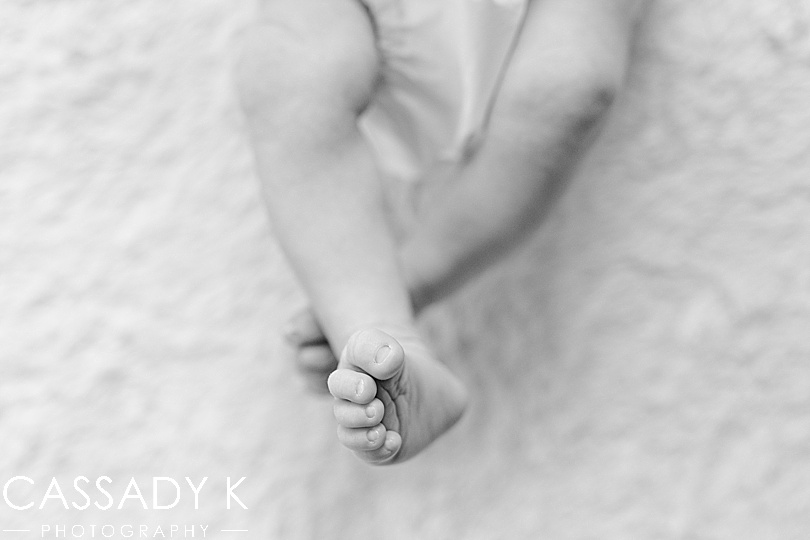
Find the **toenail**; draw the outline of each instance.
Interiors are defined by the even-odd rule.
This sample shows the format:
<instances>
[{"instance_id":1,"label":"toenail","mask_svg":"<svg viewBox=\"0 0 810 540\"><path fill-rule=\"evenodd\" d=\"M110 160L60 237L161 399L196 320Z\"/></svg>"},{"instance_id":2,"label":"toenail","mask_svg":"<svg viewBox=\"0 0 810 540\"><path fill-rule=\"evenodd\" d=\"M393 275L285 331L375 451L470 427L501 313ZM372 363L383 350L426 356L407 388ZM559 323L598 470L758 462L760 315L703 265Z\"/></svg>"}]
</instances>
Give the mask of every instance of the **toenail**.
<instances>
[{"instance_id":1,"label":"toenail","mask_svg":"<svg viewBox=\"0 0 810 540\"><path fill-rule=\"evenodd\" d=\"M391 346L384 345L378 349L375 355L374 363L380 364L389 358L392 352Z\"/></svg>"},{"instance_id":2,"label":"toenail","mask_svg":"<svg viewBox=\"0 0 810 540\"><path fill-rule=\"evenodd\" d=\"M376 411L374 407L370 405L366 407L365 412L368 418L374 418L376 415Z\"/></svg>"},{"instance_id":3,"label":"toenail","mask_svg":"<svg viewBox=\"0 0 810 540\"><path fill-rule=\"evenodd\" d=\"M356 395L359 396L363 393L365 387L365 383L363 379L361 379L357 382L356 387Z\"/></svg>"},{"instance_id":4,"label":"toenail","mask_svg":"<svg viewBox=\"0 0 810 540\"><path fill-rule=\"evenodd\" d=\"M380 436L380 432L376 429L372 429L367 431L367 437L370 442L374 442L378 440Z\"/></svg>"}]
</instances>

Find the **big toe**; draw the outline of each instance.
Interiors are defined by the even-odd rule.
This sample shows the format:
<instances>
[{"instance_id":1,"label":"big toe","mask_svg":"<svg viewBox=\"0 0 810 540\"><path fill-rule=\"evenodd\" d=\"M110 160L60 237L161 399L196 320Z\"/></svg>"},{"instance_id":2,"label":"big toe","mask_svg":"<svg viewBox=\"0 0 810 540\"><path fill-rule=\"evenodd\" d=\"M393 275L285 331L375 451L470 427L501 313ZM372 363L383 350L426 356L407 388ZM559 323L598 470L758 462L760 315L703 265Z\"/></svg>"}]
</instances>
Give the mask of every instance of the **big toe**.
<instances>
[{"instance_id":1,"label":"big toe","mask_svg":"<svg viewBox=\"0 0 810 540\"><path fill-rule=\"evenodd\" d=\"M400 372L404 364L404 351L399 342L388 334L380 330L371 328L358 331L351 336L341 356L340 362L356 369L362 370L378 380L389 380Z\"/></svg>"}]
</instances>

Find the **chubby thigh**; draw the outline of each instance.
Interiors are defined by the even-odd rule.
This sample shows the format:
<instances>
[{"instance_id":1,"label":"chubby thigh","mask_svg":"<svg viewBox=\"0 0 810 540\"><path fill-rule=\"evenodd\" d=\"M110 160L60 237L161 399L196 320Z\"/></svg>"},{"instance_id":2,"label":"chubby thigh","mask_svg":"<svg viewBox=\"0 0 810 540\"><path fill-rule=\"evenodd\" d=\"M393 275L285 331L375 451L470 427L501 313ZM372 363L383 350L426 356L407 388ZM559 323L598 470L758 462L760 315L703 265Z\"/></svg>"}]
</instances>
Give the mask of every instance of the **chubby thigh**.
<instances>
[{"instance_id":1,"label":"chubby thigh","mask_svg":"<svg viewBox=\"0 0 810 540\"><path fill-rule=\"evenodd\" d=\"M376 45L382 60L382 79L360 124L375 152L379 167L388 175L400 179L418 179L439 162L454 163L469 155L481 142L491 106L519 33L527 7L527 0L360 0L368 9L375 29Z\"/></svg>"},{"instance_id":2,"label":"chubby thigh","mask_svg":"<svg viewBox=\"0 0 810 540\"><path fill-rule=\"evenodd\" d=\"M322 126L334 115L355 115L367 105L379 75L379 61L372 24L367 10L356 0L261 0L258 21L248 29L244 36L236 74L241 100L248 113L277 115L287 110L298 118L304 127Z\"/></svg>"}]
</instances>

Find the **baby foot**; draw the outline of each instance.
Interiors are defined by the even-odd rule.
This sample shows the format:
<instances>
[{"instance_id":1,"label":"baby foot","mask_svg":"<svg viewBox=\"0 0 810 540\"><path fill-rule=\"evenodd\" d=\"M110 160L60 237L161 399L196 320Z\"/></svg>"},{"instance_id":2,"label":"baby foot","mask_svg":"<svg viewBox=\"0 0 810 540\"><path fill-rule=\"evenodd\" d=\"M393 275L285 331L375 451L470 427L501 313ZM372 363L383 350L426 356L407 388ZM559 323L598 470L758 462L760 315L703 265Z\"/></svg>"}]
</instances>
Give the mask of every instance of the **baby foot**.
<instances>
[{"instance_id":1,"label":"baby foot","mask_svg":"<svg viewBox=\"0 0 810 540\"><path fill-rule=\"evenodd\" d=\"M308 307L297 314L285 325L284 334L286 340L293 349L294 362L302 376L307 387L317 393L327 393L327 379L330 373L337 368L338 363L323 332L312 311Z\"/></svg>"},{"instance_id":2,"label":"baby foot","mask_svg":"<svg viewBox=\"0 0 810 540\"><path fill-rule=\"evenodd\" d=\"M459 380L443 365L435 359L413 329L396 329L390 334L377 329L364 329L352 335L342 353L337 370L329 376L328 387L335 399L334 412L338 425L338 438L343 445L354 451L360 459L373 464L385 464L401 462L414 456L450 428L461 416L466 406L466 391Z\"/></svg>"}]
</instances>

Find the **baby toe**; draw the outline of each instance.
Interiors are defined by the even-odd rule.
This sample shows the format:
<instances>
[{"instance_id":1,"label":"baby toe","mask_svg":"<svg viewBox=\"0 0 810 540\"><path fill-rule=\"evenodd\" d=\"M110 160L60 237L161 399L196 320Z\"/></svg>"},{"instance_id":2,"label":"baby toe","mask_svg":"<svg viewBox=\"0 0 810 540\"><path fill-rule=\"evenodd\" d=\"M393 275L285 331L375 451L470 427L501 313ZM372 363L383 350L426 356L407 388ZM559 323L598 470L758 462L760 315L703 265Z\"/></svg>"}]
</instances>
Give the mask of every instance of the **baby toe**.
<instances>
[{"instance_id":1,"label":"baby toe","mask_svg":"<svg viewBox=\"0 0 810 540\"><path fill-rule=\"evenodd\" d=\"M351 450L358 452L369 451L384 447L386 440L386 429L381 423L371 428L348 428L338 424L337 433L339 442Z\"/></svg>"},{"instance_id":2,"label":"baby toe","mask_svg":"<svg viewBox=\"0 0 810 540\"><path fill-rule=\"evenodd\" d=\"M364 371L379 380L388 380L400 372L404 364L404 350L397 340L381 330L371 328L358 331L351 336L342 354L341 361Z\"/></svg>"},{"instance_id":3,"label":"baby toe","mask_svg":"<svg viewBox=\"0 0 810 540\"><path fill-rule=\"evenodd\" d=\"M369 375L348 369L337 369L330 374L327 382L330 393L336 398L349 401L356 404L365 405L370 403L375 398L377 390L376 383Z\"/></svg>"},{"instance_id":4,"label":"baby toe","mask_svg":"<svg viewBox=\"0 0 810 540\"><path fill-rule=\"evenodd\" d=\"M346 401L341 400L335 401L333 409L336 421L341 425L347 428L364 428L376 426L382 421L384 410L382 402L378 399L374 399L372 402L366 405L360 405Z\"/></svg>"},{"instance_id":5,"label":"baby toe","mask_svg":"<svg viewBox=\"0 0 810 540\"><path fill-rule=\"evenodd\" d=\"M385 434L385 440L382 446L373 450L359 451L355 451L356 456L369 464L378 465L385 464L391 462L398 454L402 444L401 436L397 432L388 430Z\"/></svg>"}]
</instances>

